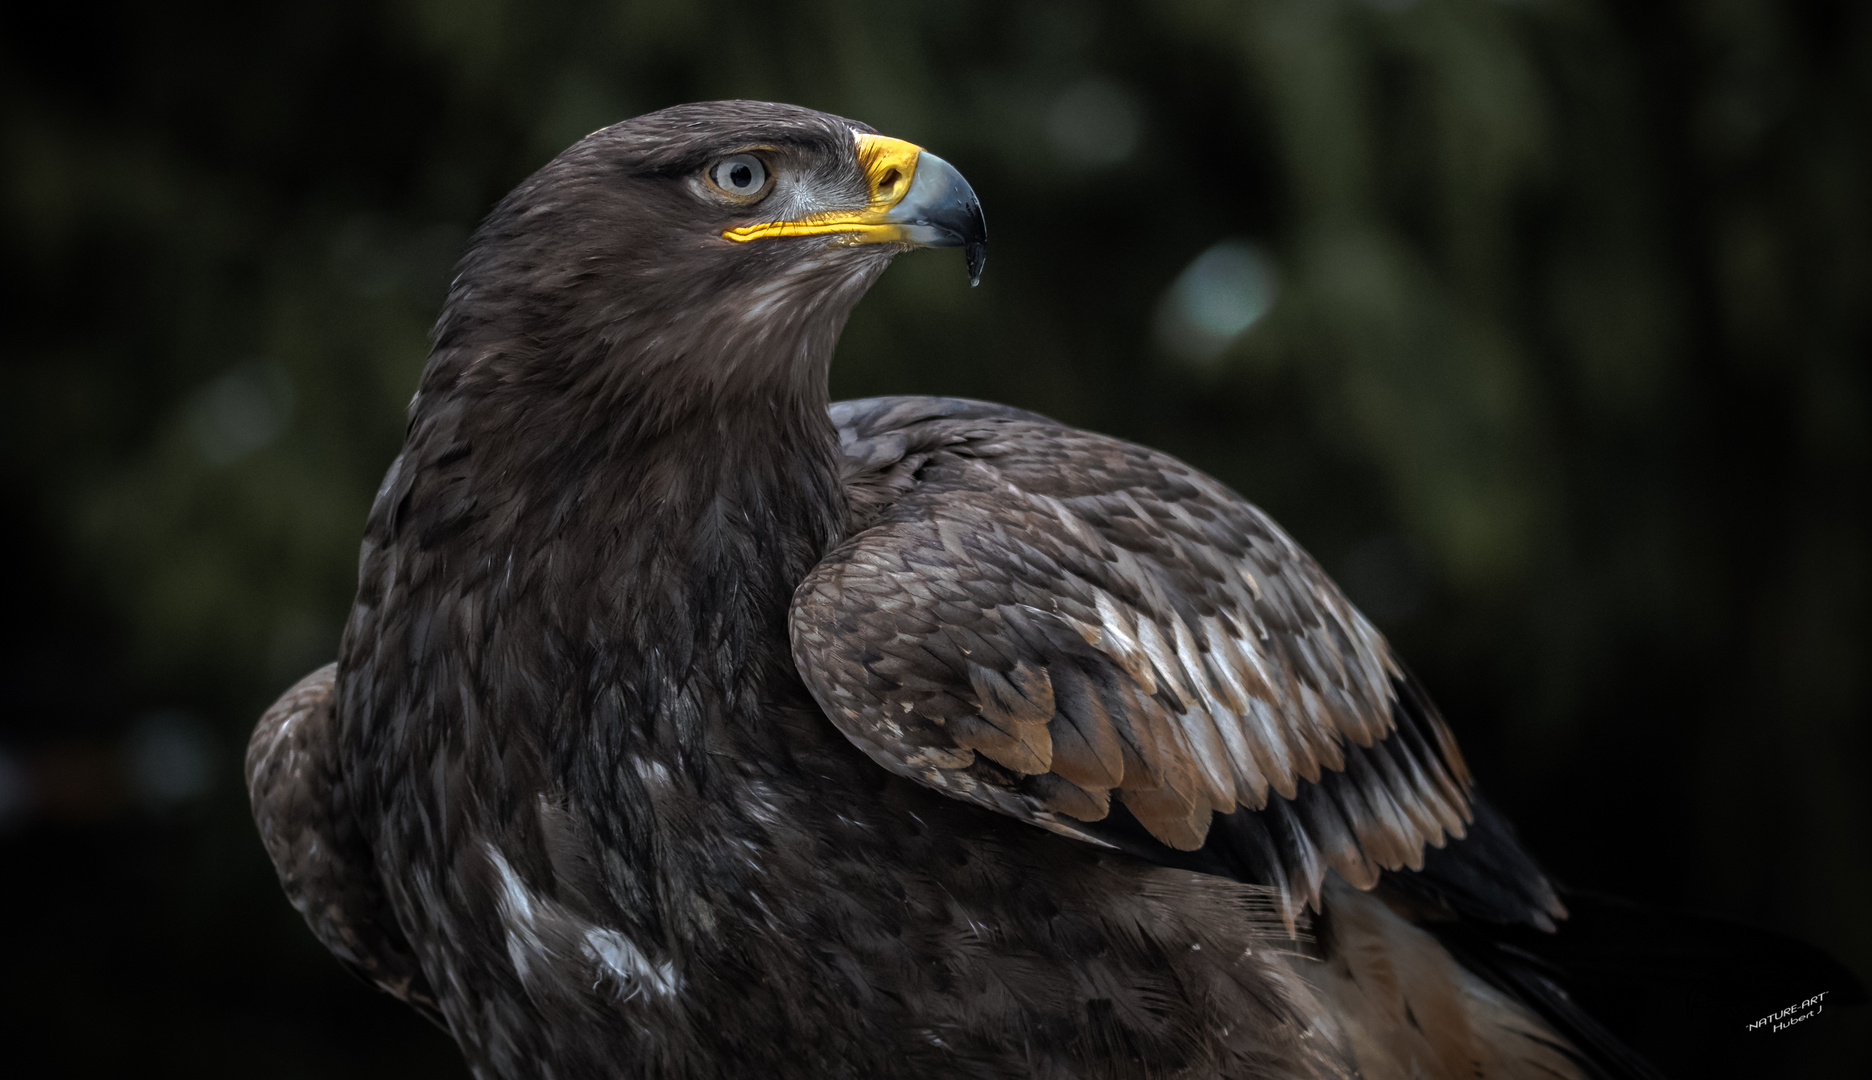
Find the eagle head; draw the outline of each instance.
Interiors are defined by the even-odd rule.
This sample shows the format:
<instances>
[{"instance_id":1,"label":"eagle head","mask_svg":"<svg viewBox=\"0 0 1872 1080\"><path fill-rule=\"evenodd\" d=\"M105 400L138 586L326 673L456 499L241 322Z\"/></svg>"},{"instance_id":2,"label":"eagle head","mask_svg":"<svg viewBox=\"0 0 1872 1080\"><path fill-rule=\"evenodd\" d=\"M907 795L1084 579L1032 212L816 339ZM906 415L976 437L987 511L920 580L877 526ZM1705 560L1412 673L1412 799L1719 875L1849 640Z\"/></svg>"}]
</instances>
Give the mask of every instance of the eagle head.
<instances>
[{"instance_id":1,"label":"eagle head","mask_svg":"<svg viewBox=\"0 0 1872 1080\"><path fill-rule=\"evenodd\" d=\"M473 237L436 330L436 346L423 388L551 400L616 417L618 404L663 403L652 416L639 406L629 411L646 423L677 423L684 405L823 400L826 366L848 313L894 255L916 247L963 247L971 280L978 280L985 256L985 221L974 191L951 165L928 151L850 120L794 106L755 102L713 102L665 109L600 129L571 147L514 189Z\"/></svg>"}]
</instances>

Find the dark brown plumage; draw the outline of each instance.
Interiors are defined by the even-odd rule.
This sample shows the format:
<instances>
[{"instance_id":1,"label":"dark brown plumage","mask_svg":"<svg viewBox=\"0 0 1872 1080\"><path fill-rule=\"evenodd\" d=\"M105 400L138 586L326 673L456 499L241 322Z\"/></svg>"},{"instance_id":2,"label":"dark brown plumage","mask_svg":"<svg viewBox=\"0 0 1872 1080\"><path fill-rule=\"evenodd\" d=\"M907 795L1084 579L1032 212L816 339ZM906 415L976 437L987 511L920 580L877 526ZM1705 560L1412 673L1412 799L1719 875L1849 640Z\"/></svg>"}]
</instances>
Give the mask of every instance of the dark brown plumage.
<instances>
[{"instance_id":1,"label":"dark brown plumage","mask_svg":"<svg viewBox=\"0 0 1872 1080\"><path fill-rule=\"evenodd\" d=\"M1477 797L1450 733L1383 640L1284 532L1225 487L1167 456L996 405L918 397L826 404L826 368L845 316L894 255L912 246L961 244L979 274L983 231L974 195L946 163L837 117L784 106L730 102L672 108L595 133L516 188L475 236L438 325L401 454L387 474L366 527L357 598L337 661L291 689L257 727L247 760L256 818L291 900L343 962L446 1026L479 1076L1571 1077L1643 1071L1541 974L1490 944L1494 927L1545 936L1566 911L1505 825ZM1474 931L1461 961L1443 943L1446 927Z\"/></svg>"}]
</instances>

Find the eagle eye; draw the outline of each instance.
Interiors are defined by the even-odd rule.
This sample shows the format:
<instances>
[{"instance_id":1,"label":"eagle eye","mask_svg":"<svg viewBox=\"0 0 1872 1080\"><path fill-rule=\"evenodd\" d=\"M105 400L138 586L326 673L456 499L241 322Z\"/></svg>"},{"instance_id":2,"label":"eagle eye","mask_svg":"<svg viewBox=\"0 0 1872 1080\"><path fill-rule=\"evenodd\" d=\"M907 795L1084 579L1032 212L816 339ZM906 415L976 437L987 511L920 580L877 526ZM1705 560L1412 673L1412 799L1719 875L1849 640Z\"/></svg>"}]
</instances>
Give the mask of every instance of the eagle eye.
<instances>
[{"instance_id":1,"label":"eagle eye","mask_svg":"<svg viewBox=\"0 0 1872 1080\"><path fill-rule=\"evenodd\" d=\"M769 175L764 163L753 154L741 153L719 160L707 170L707 177L716 189L738 201L752 201L764 195L768 187Z\"/></svg>"}]
</instances>

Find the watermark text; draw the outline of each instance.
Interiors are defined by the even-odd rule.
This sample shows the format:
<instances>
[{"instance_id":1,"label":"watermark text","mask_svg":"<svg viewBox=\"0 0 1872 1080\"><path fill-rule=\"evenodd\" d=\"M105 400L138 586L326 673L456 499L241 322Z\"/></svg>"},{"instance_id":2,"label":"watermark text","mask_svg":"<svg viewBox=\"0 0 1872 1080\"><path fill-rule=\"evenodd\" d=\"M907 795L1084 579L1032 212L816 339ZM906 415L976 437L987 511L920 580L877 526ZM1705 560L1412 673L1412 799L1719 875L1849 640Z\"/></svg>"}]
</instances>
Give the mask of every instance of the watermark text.
<instances>
[{"instance_id":1,"label":"watermark text","mask_svg":"<svg viewBox=\"0 0 1872 1080\"><path fill-rule=\"evenodd\" d=\"M1830 991L1824 991L1796 1004L1788 1006L1746 1025L1745 1031L1753 1032L1765 1029L1771 1032L1780 1032L1820 1014L1824 1008L1824 999Z\"/></svg>"}]
</instances>

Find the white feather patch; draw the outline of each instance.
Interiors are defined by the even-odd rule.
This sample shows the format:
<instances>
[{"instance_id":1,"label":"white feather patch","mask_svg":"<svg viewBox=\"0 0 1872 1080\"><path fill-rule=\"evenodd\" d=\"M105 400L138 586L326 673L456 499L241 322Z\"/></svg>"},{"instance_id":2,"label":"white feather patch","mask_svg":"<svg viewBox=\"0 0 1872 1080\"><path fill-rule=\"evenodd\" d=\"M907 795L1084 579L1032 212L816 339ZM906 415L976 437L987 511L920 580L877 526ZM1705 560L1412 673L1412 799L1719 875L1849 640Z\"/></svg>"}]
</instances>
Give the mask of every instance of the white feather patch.
<instances>
[{"instance_id":1,"label":"white feather patch","mask_svg":"<svg viewBox=\"0 0 1872 1080\"><path fill-rule=\"evenodd\" d=\"M507 955L522 982L531 981L541 967L577 960L590 966L593 986L610 982L621 1000L628 1000L645 991L666 999L680 991L680 980L670 961L654 961L623 933L585 921L557 902L533 892L492 844L482 845L498 878L497 906L506 931Z\"/></svg>"}]
</instances>

